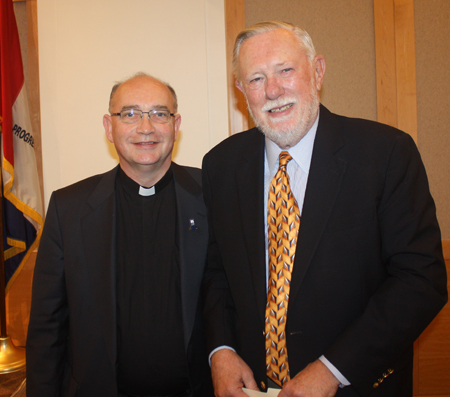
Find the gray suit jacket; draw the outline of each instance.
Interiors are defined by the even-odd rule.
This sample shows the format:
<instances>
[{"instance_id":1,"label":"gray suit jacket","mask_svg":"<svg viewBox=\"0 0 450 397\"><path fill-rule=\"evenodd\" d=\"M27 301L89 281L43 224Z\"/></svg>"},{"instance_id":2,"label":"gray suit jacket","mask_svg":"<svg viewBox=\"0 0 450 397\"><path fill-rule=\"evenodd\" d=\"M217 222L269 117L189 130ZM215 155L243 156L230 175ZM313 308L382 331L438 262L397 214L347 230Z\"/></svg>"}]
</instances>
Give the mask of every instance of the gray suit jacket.
<instances>
[{"instance_id":1,"label":"gray suit jacket","mask_svg":"<svg viewBox=\"0 0 450 397\"><path fill-rule=\"evenodd\" d=\"M57 396L117 396L116 375L116 224L115 189L117 167L107 173L95 176L54 192L51 197L36 263L33 285L33 297L27 343L27 393L28 397ZM172 164L178 213L183 333L191 387L195 396L210 396L210 377L204 340L203 324L199 292L205 266L208 229L201 187L201 170ZM190 219L194 219L197 229L190 228Z\"/></svg>"}]
</instances>

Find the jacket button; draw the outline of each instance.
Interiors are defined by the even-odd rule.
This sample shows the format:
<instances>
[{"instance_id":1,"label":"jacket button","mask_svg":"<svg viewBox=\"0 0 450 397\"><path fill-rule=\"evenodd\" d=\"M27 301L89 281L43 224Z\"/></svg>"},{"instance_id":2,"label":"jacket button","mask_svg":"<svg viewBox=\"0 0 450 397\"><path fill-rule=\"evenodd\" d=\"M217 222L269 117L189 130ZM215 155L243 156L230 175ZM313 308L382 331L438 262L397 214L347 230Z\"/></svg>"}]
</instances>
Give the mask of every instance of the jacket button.
<instances>
[{"instance_id":1,"label":"jacket button","mask_svg":"<svg viewBox=\"0 0 450 397\"><path fill-rule=\"evenodd\" d=\"M376 381L373 385L373 388L377 388L379 385L378 381L377 383Z\"/></svg>"},{"instance_id":2,"label":"jacket button","mask_svg":"<svg viewBox=\"0 0 450 397\"><path fill-rule=\"evenodd\" d=\"M261 382L260 385L261 383L261 388L264 390L266 390L266 386L264 382L262 380Z\"/></svg>"}]
</instances>

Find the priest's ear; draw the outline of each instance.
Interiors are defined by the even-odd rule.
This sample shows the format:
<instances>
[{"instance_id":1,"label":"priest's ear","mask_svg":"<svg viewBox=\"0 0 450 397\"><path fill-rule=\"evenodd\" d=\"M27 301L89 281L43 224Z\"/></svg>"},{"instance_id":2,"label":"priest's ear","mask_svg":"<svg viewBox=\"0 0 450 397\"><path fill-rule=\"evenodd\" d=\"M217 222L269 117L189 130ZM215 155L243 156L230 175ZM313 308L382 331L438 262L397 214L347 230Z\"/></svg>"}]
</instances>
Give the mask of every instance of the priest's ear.
<instances>
[{"instance_id":1,"label":"priest's ear","mask_svg":"<svg viewBox=\"0 0 450 397\"><path fill-rule=\"evenodd\" d=\"M103 117L103 124L105 131L106 136L108 140L112 143L114 143L114 141L112 133L112 120L110 115L106 114Z\"/></svg>"}]
</instances>

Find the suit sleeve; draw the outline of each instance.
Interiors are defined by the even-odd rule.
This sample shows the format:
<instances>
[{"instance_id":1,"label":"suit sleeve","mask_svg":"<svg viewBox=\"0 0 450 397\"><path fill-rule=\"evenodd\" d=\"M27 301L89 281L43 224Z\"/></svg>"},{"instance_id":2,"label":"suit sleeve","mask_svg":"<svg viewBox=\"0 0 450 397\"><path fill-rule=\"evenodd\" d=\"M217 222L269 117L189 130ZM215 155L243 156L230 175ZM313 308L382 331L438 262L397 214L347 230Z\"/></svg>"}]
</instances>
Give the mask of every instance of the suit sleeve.
<instances>
[{"instance_id":1,"label":"suit sleeve","mask_svg":"<svg viewBox=\"0 0 450 397\"><path fill-rule=\"evenodd\" d=\"M55 396L59 395L64 374L66 350L66 344L68 336L68 310L64 270L63 243L60 228L55 194L53 192L49 205L35 267L32 291L32 301L26 348L27 368L27 397Z\"/></svg>"},{"instance_id":2,"label":"suit sleeve","mask_svg":"<svg viewBox=\"0 0 450 397\"><path fill-rule=\"evenodd\" d=\"M377 213L381 246L382 259L386 266L387 276L377 290L370 298L362 314L356 318L324 354L352 384L361 395L369 395L373 390L374 384L386 373L390 376L395 376L396 365L411 349L412 344L437 314L447 301L447 278L442 252L440 231L436 218L434 202L430 194L425 170L416 147L409 134L398 135L386 168L385 179ZM410 356L407 361L412 362ZM389 375L391 368L393 373Z\"/></svg>"},{"instance_id":3,"label":"suit sleeve","mask_svg":"<svg viewBox=\"0 0 450 397\"><path fill-rule=\"evenodd\" d=\"M214 214L212 210L212 203L211 186L209 182L209 177L206 156L203 165L203 187L205 202L207 208L209 235L209 240L207 256L207 264L204 277L203 286L204 315L208 354L218 347L226 345L236 349L236 342L234 334L234 322L235 310L228 283L225 272L223 267L219 245L215 237L214 228Z\"/></svg>"}]
</instances>

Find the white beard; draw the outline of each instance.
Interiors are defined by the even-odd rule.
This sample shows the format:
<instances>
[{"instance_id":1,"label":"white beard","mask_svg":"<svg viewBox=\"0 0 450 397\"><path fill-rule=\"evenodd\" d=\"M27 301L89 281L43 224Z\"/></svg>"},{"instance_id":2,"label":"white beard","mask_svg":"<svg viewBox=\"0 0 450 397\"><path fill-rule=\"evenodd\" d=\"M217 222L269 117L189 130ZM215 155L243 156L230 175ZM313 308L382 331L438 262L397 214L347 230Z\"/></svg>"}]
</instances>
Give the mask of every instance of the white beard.
<instances>
[{"instance_id":1,"label":"white beard","mask_svg":"<svg viewBox=\"0 0 450 397\"><path fill-rule=\"evenodd\" d=\"M287 125L279 128L271 126L264 119L256 117L252 111L247 100L247 107L256 125L264 134L268 138L278 145L280 148L285 149L294 146L304 137L311 127L316 119L320 103L320 99L319 94L312 82L310 94L310 101L303 104L303 108L299 110L300 120L294 125ZM290 97L284 97L273 101L269 101L262 107L261 111L267 111L274 108L283 106L290 103L294 103L294 106L298 106L297 99ZM273 124L283 123L292 117L296 117L296 115L291 115L281 118L271 118L269 112L268 114Z\"/></svg>"}]
</instances>

